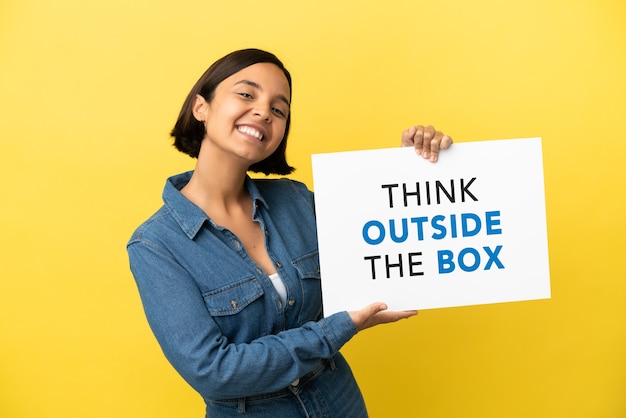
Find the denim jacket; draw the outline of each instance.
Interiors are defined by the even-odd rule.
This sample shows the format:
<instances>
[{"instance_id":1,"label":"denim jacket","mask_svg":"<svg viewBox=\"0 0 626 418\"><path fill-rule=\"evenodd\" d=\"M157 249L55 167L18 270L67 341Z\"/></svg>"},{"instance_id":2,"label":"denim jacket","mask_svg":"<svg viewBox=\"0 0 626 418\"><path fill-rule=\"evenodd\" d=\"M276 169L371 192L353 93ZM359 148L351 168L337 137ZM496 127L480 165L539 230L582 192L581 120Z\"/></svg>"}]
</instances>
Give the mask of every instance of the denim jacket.
<instances>
[{"instance_id":1,"label":"denim jacket","mask_svg":"<svg viewBox=\"0 0 626 418\"><path fill-rule=\"evenodd\" d=\"M259 222L265 233L267 250L287 289L287 303L283 304L268 276L247 254L238 238L227 229L217 225L199 208L180 193L191 177L191 171L167 179L163 194L164 205L135 231L127 245L131 270L136 281L148 322L168 360L187 382L206 399L217 399L250 396L276 391L284 388L316 367L321 359L333 356L358 331L346 311L323 318L320 277L313 195L304 184L288 179L275 180L246 178L246 184L253 201L253 219Z\"/></svg>"}]
</instances>

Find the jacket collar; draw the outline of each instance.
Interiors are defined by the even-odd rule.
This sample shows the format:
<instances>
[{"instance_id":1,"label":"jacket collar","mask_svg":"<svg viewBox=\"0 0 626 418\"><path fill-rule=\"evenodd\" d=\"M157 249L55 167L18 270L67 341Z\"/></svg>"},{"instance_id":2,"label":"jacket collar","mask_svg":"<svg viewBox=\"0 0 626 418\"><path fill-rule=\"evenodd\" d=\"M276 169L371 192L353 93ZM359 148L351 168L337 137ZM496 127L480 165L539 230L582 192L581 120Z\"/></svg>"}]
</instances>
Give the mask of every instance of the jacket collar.
<instances>
[{"instance_id":1,"label":"jacket collar","mask_svg":"<svg viewBox=\"0 0 626 418\"><path fill-rule=\"evenodd\" d=\"M187 199L180 191L189 181L193 173L193 170L167 178L162 197L165 205L179 226L190 239L194 239L206 221L213 227L217 229L224 229L218 225L209 217L196 205ZM252 199L253 207L253 217L256 219L258 215L258 209L261 204L268 210L267 203L259 191L254 181L246 175L245 184Z\"/></svg>"}]
</instances>

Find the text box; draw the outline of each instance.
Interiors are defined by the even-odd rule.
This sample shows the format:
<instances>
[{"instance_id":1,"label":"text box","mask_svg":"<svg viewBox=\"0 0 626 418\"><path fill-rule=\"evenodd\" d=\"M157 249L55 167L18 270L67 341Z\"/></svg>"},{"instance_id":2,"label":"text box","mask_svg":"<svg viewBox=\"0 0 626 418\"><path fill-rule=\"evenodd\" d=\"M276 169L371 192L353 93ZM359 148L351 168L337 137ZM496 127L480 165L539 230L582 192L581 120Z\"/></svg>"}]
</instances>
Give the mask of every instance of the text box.
<instances>
[{"instance_id":1,"label":"text box","mask_svg":"<svg viewBox=\"0 0 626 418\"><path fill-rule=\"evenodd\" d=\"M426 309L550 298L550 286L541 137L453 144L448 150L442 151L438 162L433 164L416 155L412 147L320 154L312 156L324 309L325 316L339 311L360 309L373 302L383 301L393 310Z\"/></svg>"}]
</instances>

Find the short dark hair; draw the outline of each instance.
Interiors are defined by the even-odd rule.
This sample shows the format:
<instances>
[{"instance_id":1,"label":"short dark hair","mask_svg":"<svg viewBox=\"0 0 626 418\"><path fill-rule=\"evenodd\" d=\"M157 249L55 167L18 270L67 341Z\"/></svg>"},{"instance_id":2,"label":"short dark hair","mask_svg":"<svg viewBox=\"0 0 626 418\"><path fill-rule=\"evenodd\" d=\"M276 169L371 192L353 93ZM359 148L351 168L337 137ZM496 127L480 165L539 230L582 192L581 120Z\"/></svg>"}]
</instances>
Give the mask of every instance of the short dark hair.
<instances>
[{"instance_id":1,"label":"short dark hair","mask_svg":"<svg viewBox=\"0 0 626 418\"><path fill-rule=\"evenodd\" d=\"M289 85L291 100L291 91L292 83L290 74L283 64L274 54L258 49L245 49L232 52L218 60L209 67L196 83L186 98L171 134L174 139L174 146L180 151L194 158L198 157L201 143L205 135L205 126L193 116L192 110L195 97L199 94L209 102L213 99L217 86L225 79L245 68L258 63L270 63L275 65L284 73ZM267 158L250 166L249 170L255 172L261 172L265 174L276 174L283 175L292 173L295 169L286 162L286 147L290 124L291 112L289 112L286 122L285 132L279 147Z\"/></svg>"}]
</instances>

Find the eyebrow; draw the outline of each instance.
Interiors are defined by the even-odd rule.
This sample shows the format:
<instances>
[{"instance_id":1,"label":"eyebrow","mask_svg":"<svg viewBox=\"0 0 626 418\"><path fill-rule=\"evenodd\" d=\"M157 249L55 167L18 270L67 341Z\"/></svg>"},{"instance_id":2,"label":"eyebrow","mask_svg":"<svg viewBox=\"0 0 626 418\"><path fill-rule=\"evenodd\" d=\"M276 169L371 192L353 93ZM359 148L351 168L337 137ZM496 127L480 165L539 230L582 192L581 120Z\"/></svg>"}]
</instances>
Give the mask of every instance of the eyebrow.
<instances>
[{"instance_id":1,"label":"eyebrow","mask_svg":"<svg viewBox=\"0 0 626 418\"><path fill-rule=\"evenodd\" d=\"M235 83L235 85L243 84L248 85L252 87L262 91L263 89L261 85L253 81L247 80L246 78ZM282 101L289 106L290 106L290 102L289 101L284 95L280 94L276 97Z\"/></svg>"}]
</instances>

